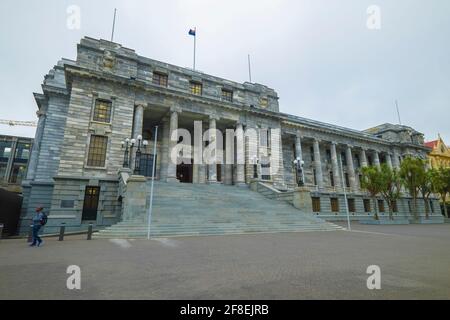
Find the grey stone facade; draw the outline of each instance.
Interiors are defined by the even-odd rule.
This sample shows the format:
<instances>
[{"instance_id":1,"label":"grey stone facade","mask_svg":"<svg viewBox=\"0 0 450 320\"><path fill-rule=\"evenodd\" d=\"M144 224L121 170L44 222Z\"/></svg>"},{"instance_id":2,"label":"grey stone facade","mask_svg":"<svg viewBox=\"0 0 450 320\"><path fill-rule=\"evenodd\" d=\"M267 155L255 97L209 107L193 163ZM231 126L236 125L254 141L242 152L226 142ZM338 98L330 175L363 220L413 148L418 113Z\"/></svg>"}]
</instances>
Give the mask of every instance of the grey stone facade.
<instances>
[{"instance_id":1,"label":"grey stone facade","mask_svg":"<svg viewBox=\"0 0 450 320\"><path fill-rule=\"evenodd\" d=\"M153 127L158 126L156 179L177 182L179 178L179 167L169 161L170 149L177 143L169 141L171 132L179 128L187 129L194 138L194 127L200 123L203 130L215 128L223 132L227 129L236 130L235 149L244 155L245 164L220 165L193 164L189 177L191 183L219 183L244 186L255 180L261 180L286 193L296 187L296 181L293 160L298 156L304 160L306 187L323 202L321 215L330 216L328 205L330 194L341 198L343 191L338 163L344 156L346 164L343 169L350 182L348 194L357 200L357 211L363 215L362 199L366 196L359 188L358 173L363 165L385 162L397 168L404 155L425 157L429 149L423 146L423 136L410 127L386 125L363 132L319 122L279 112L278 96L274 90L260 84L246 82L242 84L139 56L132 50L115 43L85 37L78 45L76 61L63 59L45 76L42 94L35 94L39 118L35 145L31 156L29 173L23 184L24 202L21 227L24 232L36 205L43 205L51 212L45 232L54 232L63 221L70 230L78 230L91 221L98 227L108 226L121 220L123 209L118 173L123 168L124 156L122 141L140 136L150 142L143 152L153 153ZM102 167L88 165L91 136L107 137L106 158ZM83 216L86 187L96 187L100 190L96 220L84 221ZM107 101L112 106L109 122L94 121L94 108L98 100ZM270 130L270 141L263 145L261 136L248 136L243 131L250 128ZM205 143L183 160L187 163L207 147ZM191 83L202 84L201 94L192 94ZM270 168L262 166L262 156L270 155ZM166 78L167 82L155 83L155 74ZM131 151L131 166L133 170L136 147ZM232 93L232 99L223 98L223 91ZM252 159L251 149L257 150L257 159ZM224 155L228 158L238 157L235 153Z\"/></svg>"}]
</instances>

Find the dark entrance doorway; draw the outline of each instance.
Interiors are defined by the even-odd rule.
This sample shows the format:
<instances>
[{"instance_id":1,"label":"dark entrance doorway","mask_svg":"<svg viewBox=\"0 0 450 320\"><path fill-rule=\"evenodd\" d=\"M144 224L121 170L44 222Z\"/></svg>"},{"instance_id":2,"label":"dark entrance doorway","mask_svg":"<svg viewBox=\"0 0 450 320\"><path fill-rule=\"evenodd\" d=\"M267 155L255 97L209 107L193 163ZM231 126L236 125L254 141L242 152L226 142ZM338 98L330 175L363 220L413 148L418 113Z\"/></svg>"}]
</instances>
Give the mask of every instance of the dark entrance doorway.
<instances>
[{"instance_id":1,"label":"dark entrance doorway","mask_svg":"<svg viewBox=\"0 0 450 320\"><path fill-rule=\"evenodd\" d=\"M144 176L147 177L153 177L153 163L155 159L155 164L157 161L157 157L152 154L141 154L140 161L139 174Z\"/></svg>"},{"instance_id":2,"label":"dark entrance doorway","mask_svg":"<svg viewBox=\"0 0 450 320\"><path fill-rule=\"evenodd\" d=\"M94 221L97 220L97 215L98 205L99 201L100 187L93 187L87 186L85 190L84 205L83 204L82 220Z\"/></svg>"},{"instance_id":3,"label":"dark entrance doorway","mask_svg":"<svg viewBox=\"0 0 450 320\"><path fill-rule=\"evenodd\" d=\"M192 183L193 181L193 165L191 164L186 164L183 162L179 165L177 165L177 174L176 172L177 178L178 180L183 183Z\"/></svg>"}]
</instances>

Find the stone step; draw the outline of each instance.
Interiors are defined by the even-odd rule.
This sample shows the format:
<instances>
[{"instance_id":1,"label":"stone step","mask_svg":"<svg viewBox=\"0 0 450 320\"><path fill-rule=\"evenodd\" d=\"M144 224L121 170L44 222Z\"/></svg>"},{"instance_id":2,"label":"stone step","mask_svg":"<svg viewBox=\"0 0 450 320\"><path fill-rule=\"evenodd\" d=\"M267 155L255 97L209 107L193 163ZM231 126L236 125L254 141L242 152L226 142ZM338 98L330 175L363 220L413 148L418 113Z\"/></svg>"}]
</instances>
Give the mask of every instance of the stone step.
<instances>
[{"instance_id":1,"label":"stone step","mask_svg":"<svg viewBox=\"0 0 450 320\"><path fill-rule=\"evenodd\" d=\"M325 221L315 216L301 212L286 202L270 199L259 193L243 188L233 186L211 185L174 184L155 182L155 189L151 231L152 236L161 236L168 237L175 236L208 235L279 232L333 231L343 229L339 226ZM147 223L142 220L135 221L124 221L95 233L94 238L142 238L147 237ZM146 216L147 212L142 212L142 217Z\"/></svg>"}]
</instances>

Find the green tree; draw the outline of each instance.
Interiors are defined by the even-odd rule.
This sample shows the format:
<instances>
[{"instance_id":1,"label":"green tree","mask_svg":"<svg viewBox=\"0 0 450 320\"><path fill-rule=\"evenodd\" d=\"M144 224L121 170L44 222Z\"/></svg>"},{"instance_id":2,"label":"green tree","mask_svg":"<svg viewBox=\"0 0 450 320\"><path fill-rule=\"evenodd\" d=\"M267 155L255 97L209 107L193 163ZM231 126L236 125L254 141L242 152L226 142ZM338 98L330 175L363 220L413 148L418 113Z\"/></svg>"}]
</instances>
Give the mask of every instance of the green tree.
<instances>
[{"instance_id":1,"label":"green tree","mask_svg":"<svg viewBox=\"0 0 450 320\"><path fill-rule=\"evenodd\" d=\"M422 196L424 203L426 218L427 219L429 218L430 208L429 198L433 192L433 176L435 175L434 170L430 169L430 170L424 172L424 173L419 185L419 189Z\"/></svg>"},{"instance_id":2,"label":"green tree","mask_svg":"<svg viewBox=\"0 0 450 320\"><path fill-rule=\"evenodd\" d=\"M398 172L394 169L392 169L386 164L382 164L379 170L379 176L380 192L383 197L388 204L389 210L389 217L392 221L394 219L393 215L394 209L396 205L396 201L400 198L401 190L401 184Z\"/></svg>"},{"instance_id":3,"label":"green tree","mask_svg":"<svg viewBox=\"0 0 450 320\"><path fill-rule=\"evenodd\" d=\"M432 188L432 192L439 194L444 205L444 213L447 218L449 217L446 204L446 200L447 196L450 192L450 168L441 168L437 169L430 170L431 172L430 176Z\"/></svg>"},{"instance_id":4,"label":"green tree","mask_svg":"<svg viewBox=\"0 0 450 320\"><path fill-rule=\"evenodd\" d=\"M413 200L413 204L412 209L414 217L418 220L417 203L418 196L425 174L425 162L418 158L407 157L403 160L401 164L399 173L402 183L408 191Z\"/></svg>"},{"instance_id":5,"label":"green tree","mask_svg":"<svg viewBox=\"0 0 450 320\"><path fill-rule=\"evenodd\" d=\"M378 214L377 195L382 191L382 186L379 169L374 166L369 166L367 167L363 167L361 171L362 176L361 183L361 188L365 189L369 194L373 200L375 210L375 214L374 216L375 220L379 220Z\"/></svg>"}]
</instances>

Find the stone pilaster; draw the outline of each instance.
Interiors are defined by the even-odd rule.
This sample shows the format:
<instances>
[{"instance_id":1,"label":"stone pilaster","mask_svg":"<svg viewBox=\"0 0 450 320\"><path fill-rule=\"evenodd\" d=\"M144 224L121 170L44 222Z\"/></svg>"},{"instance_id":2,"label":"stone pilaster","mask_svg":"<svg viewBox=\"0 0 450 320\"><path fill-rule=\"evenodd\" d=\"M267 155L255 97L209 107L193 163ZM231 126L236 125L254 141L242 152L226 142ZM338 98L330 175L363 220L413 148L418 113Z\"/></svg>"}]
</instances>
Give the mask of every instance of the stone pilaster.
<instances>
[{"instance_id":1,"label":"stone pilaster","mask_svg":"<svg viewBox=\"0 0 450 320\"><path fill-rule=\"evenodd\" d=\"M333 142L331 144L331 152L332 170L333 174L334 184L337 189L340 189L342 186L341 178L340 176L340 172L337 154L336 148L336 144L337 143Z\"/></svg>"},{"instance_id":2,"label":"stone pilaster","mask_svg":"<svg viewBox=\"0 0 450 320\"><path fill-rule=\"evenodd\" d=\"M40 151L40 146L43 134L45 124L45 120L46 116L45 112L39 110L36 114L37 114L38 118L37 129L36 128L35 138L32 146L32 150L30 155L30 159L28 165L28 169L26 179L29 180L33 180L35 177L35 173L37 165L39 153Z\"/></svg>"},{"instance_id":3,"label":"stone pilaster","mask_svg":"<svg viewBox=\"0 0 450 320\"><path fill-rule=\"evenodd\" d=\"M397 169L401 168L400 167L399 154L397 150L395 149L394 148L393 155L393 167Z\"/></svg>"},{"instance_id":4,"label":"stone pilaster","mask_svg":"<svg viewBox=\"0 0 450 320\"><path fill-rule=\"evenodd\" d=\"M313 143L314 157L314 165L316 176L317 185L319 189L323 189L323 178L322 165L320 152L319 141L320 140L314 139Z\"/></svg>"},{"instance_id":5,"label":"stone pilaster","mask_svg":"<svg viewBox=\"0 0 450 320\"><path fill-rule=\"evenodd\" d=\"M350 187L352 191L356 191L357 187L356 182L356 178L355 174L354 165L353 159L351 146L347 146L346 151L346 152L347 172L349 176Z\"/></svg>"}]
</instances>

